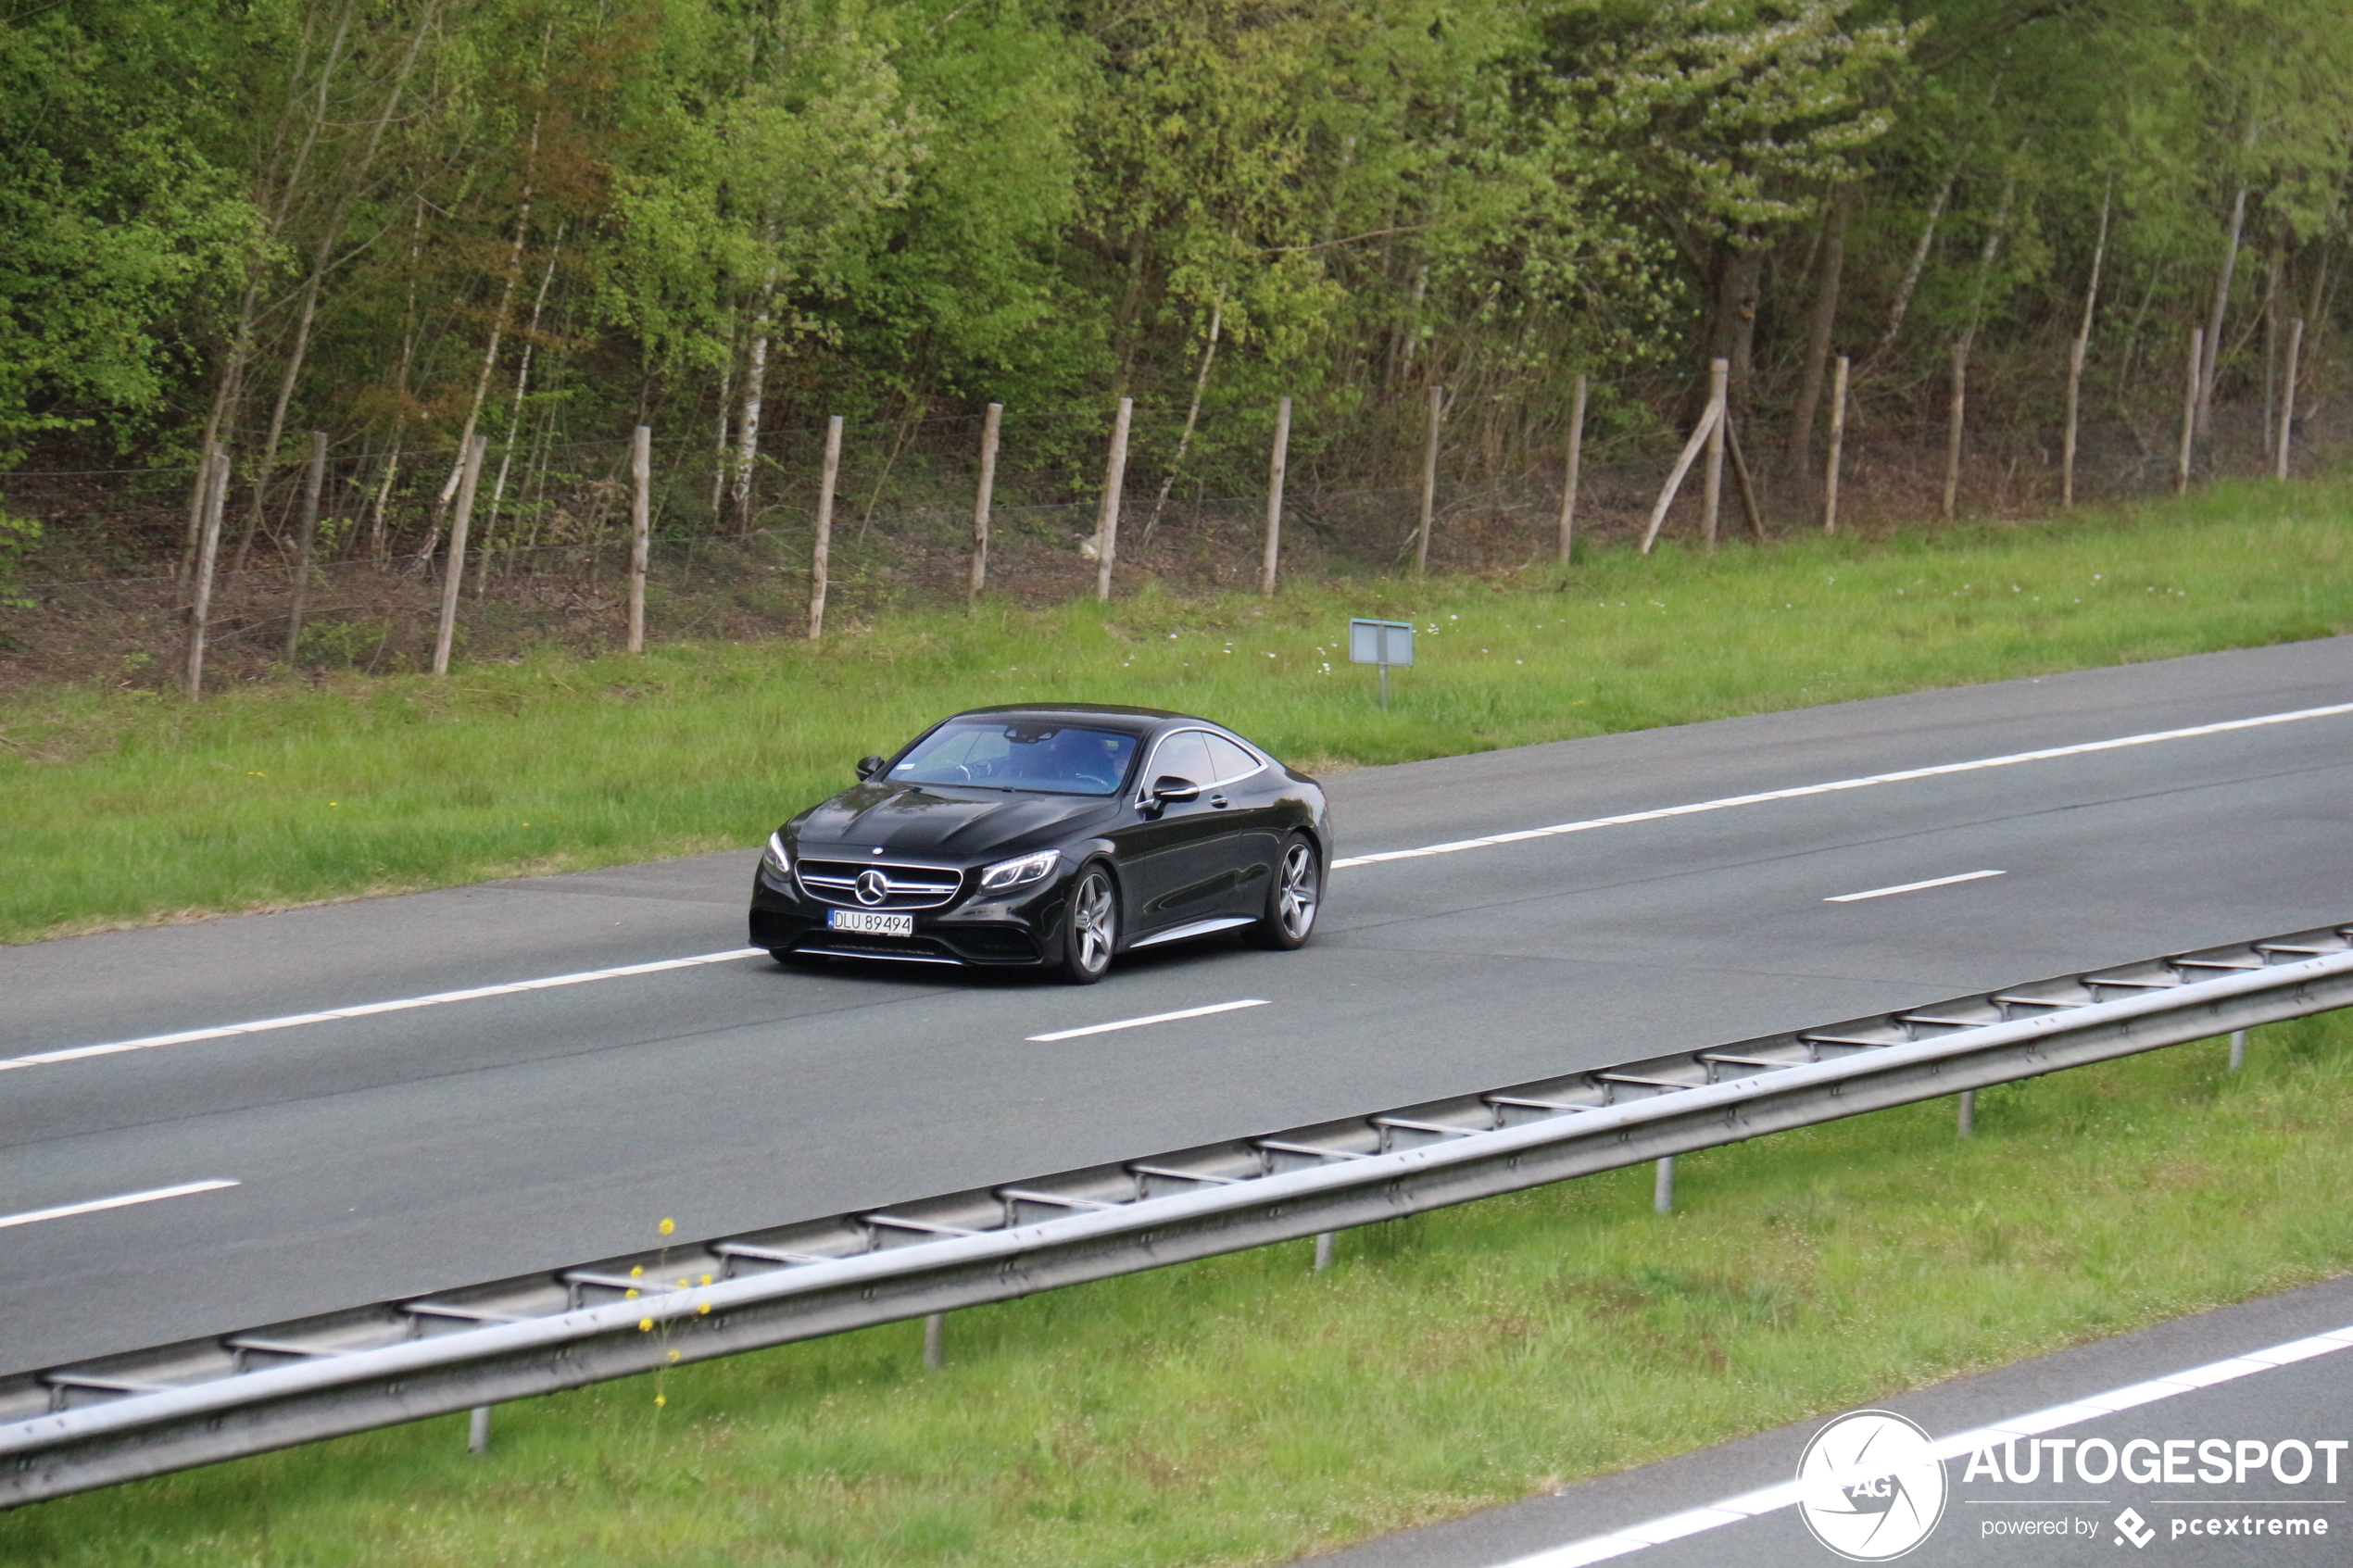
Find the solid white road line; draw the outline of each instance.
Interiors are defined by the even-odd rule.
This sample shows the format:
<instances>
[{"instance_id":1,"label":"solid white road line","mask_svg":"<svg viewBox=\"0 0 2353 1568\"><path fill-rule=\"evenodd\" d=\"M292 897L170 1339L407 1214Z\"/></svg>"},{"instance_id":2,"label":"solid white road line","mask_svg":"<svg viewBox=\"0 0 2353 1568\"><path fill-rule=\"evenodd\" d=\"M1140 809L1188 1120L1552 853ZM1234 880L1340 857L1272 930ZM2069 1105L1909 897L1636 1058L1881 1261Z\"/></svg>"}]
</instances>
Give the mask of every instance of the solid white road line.
<instances>
[{"instance_id":1,"label":"solid white road line","mask_svg":"<svg viewBox=\"0 0 2353 1568\"><path fill-rule=\"evenodd\" d=\"M1933 1441L1929 1451L1941 1461L1965 1457L1983 1449L2093 1421L2137 1407L2353 1347L2353 1324L2339 1329L2091 1396ZM1510 1561L1500 1568L1576 1568L1635 1553L1646 1548L1791 1507L1830 1486L1857 1484L1876 1477L1866 1468L1803 1484L1792 1481Z\"/></svg>"},{"instance_id":2,"label":"solid white road line","mask_svg":"<svg viewBox=\"0 0 2353 1568\"><path fill-rule=\"evenodd\" d=\"M0 1060L0 1072L47 1065L180 1044L226 1038L315 1023L572 985L766 956L763 948L738 949L459 990L104 1044L65 1048Z\"/></svg>"},{"instance_id":3,"label":"solid white road line","mask_svg":"<svg viewBox=\"0 0 2353 1568\"><path fill-rule=\"evenodd\" d=\"M178 1197L237 1186L241 1184L234 1180L217 1179L195 1182L172 1186L0 1217L0 1229L95 1212Z\"/></svg>"},{"instance_id":4,"label":"solid white road line","mask_svg":"<svg viewBox=\"0 0 2353 1568\"><path fill-rule=\"evenodd\" d=\"M1822 901L1841 903L1859 901L2000 876L2007 873L1998 870L1983 870L1950 876L1827 897Z\"/></svg>"},{"instance_id":5,"label":"solid white road line","mask_svg":"<svg viewBox=\"0 0 2353 1568\"><path fill-rule=\"evenodd\" d=\"M1103 1023L1026 1037L1029 1043L1048 1043L1143 1026L1216 1014L1269 1004L1266 999L1242 999L1164 1013Z\"/></svg>"},{"instance_id":6,"label":"solid white road line","mask_svg":"<svg viewBox=\"0 0 2353 1568\"><path fill-rule=\"evenodd\" d=\"M1330 863L1335 870L1401 859L1447 854L1607 827L1658 821L1741 807L2143 746L2353 713L2353 704L2342 704L2027 752L1769 791L1423 847L1338 859Z\"/></svg>"}]
</instances>

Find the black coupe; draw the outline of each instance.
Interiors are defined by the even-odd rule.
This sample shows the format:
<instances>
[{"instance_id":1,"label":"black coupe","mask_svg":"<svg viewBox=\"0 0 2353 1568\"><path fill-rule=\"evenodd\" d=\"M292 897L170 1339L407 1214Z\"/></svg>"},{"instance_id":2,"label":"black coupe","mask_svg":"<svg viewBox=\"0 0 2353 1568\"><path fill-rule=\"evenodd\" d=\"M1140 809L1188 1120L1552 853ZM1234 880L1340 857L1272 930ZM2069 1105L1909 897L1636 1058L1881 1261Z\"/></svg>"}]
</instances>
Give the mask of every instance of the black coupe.
<instances>
[{"instance_id":1,"label":"black coupe","mask_svg":"<svg viewBox=\"0 0 2353 1568\"><path fill-rule=\"evenodd\" d=\"M862 759L856 786L798 815L772 834L754 880L749 939L780 958L829 957L1051 971L1081 985L1101 979L1116 953L1235 929L1270 948L1298 948L1314 931L1330 828L1321 787L1223 727L1197 718L1144 709L1083 705L1036 705L976 709L944 720L892 756Z\"/></svg>"}]
</instances>

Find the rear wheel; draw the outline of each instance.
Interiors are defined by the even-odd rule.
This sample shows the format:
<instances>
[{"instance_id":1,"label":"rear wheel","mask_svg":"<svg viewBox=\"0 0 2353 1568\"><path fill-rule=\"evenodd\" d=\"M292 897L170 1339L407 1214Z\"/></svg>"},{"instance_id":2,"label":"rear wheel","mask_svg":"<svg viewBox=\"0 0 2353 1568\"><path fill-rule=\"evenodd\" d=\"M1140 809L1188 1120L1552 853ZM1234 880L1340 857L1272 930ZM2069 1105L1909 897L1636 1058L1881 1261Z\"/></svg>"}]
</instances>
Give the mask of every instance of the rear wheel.
<instances>
[{"instance_id":1,"label":"rear wheel","mask_svg":"<svg viewBox=\"0 0 2353 1568\"><path fill-rule=\"evenodd\" d=\"M1102 862L1091 862L1082 869L1072 888L1068 915L1064 922L1058 968L1063 980L1081 985L1097 983L1110 968L1118 939L1117 893L1109 870Z\"/></svg>"},{"instance_id":2,"label":"rear wheel","mask_svg":"<svg viewBox=\"0 0 2353 1568\"><path fill-rule=\"evenodd\" d=\"M1311 936L1320 906L1321 858L1314 842L1302 834L1293 834L1285 841L1268 891L1265 912L1250 933L1258 946L1289 951L1303 946Z\"/></svg>"}]
</instances>

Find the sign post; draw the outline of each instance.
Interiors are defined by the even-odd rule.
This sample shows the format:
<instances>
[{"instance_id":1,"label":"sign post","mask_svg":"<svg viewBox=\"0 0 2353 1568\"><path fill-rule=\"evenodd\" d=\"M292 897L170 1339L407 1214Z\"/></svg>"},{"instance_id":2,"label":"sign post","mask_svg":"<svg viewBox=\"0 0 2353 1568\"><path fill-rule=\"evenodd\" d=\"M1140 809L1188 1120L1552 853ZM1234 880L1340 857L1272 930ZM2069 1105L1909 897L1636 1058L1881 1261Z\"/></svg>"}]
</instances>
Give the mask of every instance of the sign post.
<instances>
[{"instance_id":1,"label":"sign post","mask_svg":"<svg viewBox=\"0 0 2353 1568\"><path fill-rule=\"evenodd\" d=\"M1414 628L1412 622L1353 619L1350 622L1350 661L1378 665L1381 707L1385 711L1389 706L1388 671L1392 665L1410 667L1414 664Z\"/></svg>"}]
</instances>

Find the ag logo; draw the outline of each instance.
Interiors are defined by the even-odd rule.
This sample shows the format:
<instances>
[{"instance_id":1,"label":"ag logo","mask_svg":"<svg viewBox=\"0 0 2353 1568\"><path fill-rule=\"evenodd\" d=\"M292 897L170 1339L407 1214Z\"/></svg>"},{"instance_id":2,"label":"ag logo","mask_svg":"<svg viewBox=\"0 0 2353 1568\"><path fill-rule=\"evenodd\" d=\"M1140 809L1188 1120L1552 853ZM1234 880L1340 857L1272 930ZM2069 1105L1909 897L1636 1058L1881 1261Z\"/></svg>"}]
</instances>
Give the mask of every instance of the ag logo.
<instances>
[{"instance_id":1,"label":"ag logo","mask_svg":"<svg viewBox=\"0 0 2353 1568\"><path fill-rule=\"evenodd\" d=\"M855 880L854 888L855 896L862 905L873 906L882 904L888 896L888 884L884 872L875 869L869 869L861 872Z\"/></svg>"},{"instance_id":2,"label":"ag logo","mask_svg":"<svg viewBox=\"0 0 2353 1568\"><path fill-rule=\"evenodd\" d=\"M1811 1533L1826 1548L1849 1561L1873 1562L1898 1558L1924 1540L1939 1523L1948 1497L1944 1464L1932 1454L1928 1435L1911 1421L1891 1412L1866 1410L1841 1417L1825 1425L1807 1445L1796 1477L1805 1491L1798 1509Z\"/></svg>"}]
</instances>

